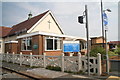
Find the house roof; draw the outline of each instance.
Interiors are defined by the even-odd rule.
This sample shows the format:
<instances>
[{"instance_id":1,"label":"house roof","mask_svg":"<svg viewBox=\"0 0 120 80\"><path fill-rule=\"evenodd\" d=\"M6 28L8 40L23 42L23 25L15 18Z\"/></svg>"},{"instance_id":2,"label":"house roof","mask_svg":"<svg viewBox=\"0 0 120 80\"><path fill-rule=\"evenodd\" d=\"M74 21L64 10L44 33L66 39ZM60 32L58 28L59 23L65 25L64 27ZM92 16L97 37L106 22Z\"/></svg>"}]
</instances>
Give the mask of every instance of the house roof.
<instances>
[{"instance_id":1,"label":"house roof","mask_svg":"<svg viewBox=\"0 0 120 80\"><path fill-rule=\"evenodd\" d=\"M26 32L28 30L36 23L48 12L49 12L49 10L37 16L31 18L22 22L18 24L13 26L12 29L8 35L9 36L17 34L24 32Z\"/></svg>"},{"instance_id":2,"label":"house roof","mask_svg":"<svg viewBox=\"0 0 120 80\"><path fill-rule=\"evenodd\" d=\"M113 44L120 44L120 41L111 41L108 43Z\"/></svg>"},{"instance_id":3,"label":"house roof","mask_svg":"<svg viewBox=\"0 0 120 80\"><path fill-rule=\"evenodd\" d=\"M91 37L91 39L103 38L101 37L103 36L98 36L100 37Z\"/></svg>"},{"instance_id":4,"label":"house roof","mask_svg":"<svg viewBox=\"0 0 120 80\"><path fill-rule=\"evenodd\" d=\"M110 60L120 60L120 56L119 55L117 56L112 56L111 55Z\"/></svg>"},{"instance_id":5,"label":"house roof","mask_svg":"<svg viewBox=\"0 0 120 80\"><path fill-rule=\"evenodd\" d=\"M8 34L12 29L13 28L2 26L0 26L0 37L5 37L7 34L8 36Z\"/></svg>"}]
</instances>

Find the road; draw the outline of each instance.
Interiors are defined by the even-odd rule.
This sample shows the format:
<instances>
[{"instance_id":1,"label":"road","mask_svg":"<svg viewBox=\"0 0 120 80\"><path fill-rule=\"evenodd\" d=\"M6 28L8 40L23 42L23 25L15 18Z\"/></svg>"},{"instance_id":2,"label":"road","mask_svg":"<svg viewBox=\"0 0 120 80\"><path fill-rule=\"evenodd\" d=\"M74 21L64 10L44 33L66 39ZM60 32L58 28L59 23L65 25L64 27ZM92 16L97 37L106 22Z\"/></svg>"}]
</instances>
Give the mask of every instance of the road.
<instances>
[{"instance_id":1,"label":"road","mask_svg":"<svg viewBox=\"0 0 120 80\"><path fill-rule=\"evenodd\" d=\"M20 79L21 80L21 79L26 80L36 80L29 77L15 72L4 68L2 68L2 80L6 79L4 80L9 79L16 80Z\"/></svg>"}]
</instances>

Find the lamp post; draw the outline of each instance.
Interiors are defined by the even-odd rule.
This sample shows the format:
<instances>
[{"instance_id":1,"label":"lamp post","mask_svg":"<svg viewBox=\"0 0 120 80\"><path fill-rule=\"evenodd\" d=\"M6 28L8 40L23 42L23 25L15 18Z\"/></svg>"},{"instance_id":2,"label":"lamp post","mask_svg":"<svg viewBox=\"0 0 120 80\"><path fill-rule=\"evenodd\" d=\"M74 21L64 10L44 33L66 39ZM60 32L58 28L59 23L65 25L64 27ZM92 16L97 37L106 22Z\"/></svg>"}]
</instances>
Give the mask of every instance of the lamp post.
<instances>
[{"instance_id":1,"label":"lamp post","mask_svg":"<svg viewBox=\"0 0 120 80\"><path fill-rule=\"evenodd\" d=\"M87 5L85 5L85 11L83 12L83 16L79 16L78 18L78 22L82 24L84 24L83 19L85 17L86 17L86 31L87 43L87 60L88 64L87 67L88 71L88 75L90 75L90 64L89 63L90 61L89 56L90 58L89 49L89 34L88 21L88 16ZM85 12L85 15L84 14Z\"/></svg>"},{"instance_id":2,"label":"lamp post","mask_svg":"<svg viewBox=\"0 0 120 80\"><path fill-rule=\"evenodd\" d=\"M105 13L105 11L111 12L111 10L109 9L103 10L103 7L102 0L101 1L101 12L102 24L102 32L103 44L103 49L104 47L104 18L103 13ZM107 42L107 29L105 29L105 35L106 47L105 46L106 50L106 70L109 75L109 64L108 55ZM107 25L106 23L105 27ZM106 17L107 17L107 16L106 15Z\"/></svg>"},{"instance_id":3,"label":"lamp post","mask_svg":"<svg viewBox=\"0 0 120 80\"><path fill-rule=\"evenodd\" d=\"M112 11L109 9L103 10L103 7L102 0L101 1L101 12L102 24L102 35L103 41L103 45L102 45L104 49L104 24L103 19L104 21L103 16L103 12L107 11L110 12Z\"/></svg>"},{"instance_id":4,"label":"lamp post","mask_svg":"<svg viewBox=\"0 0 120 80\"><path fill-rule=\"evenodd\" d=\"M109 60L108 55L107 42L107 29L105 29L105 35L106 47L105 46L106 50L106 69L108 75L109 73Z\"/></svg>"},{"instance_id":5,"label":"lamp post","mask_svg":"<svg viewBox=\"0 0 120 80\"><path fill-rule=\"evenodd\" d=\"M102 24L102 34L103 44L102 45L104 49L104 30L103 17L103 7L102 0L101 1L101 12Z\"/></svg>"},{"instance_id":6,"label":"lamp post","mask_svg":"<svg viewBox=\"0 0 120 80\"><path fill-rule=\"evenodd\" d=\"M107 32L108 30L106 25L109 23L106 23L105 26L105 39L106 45L105 50L106 48L106 69L108 75L109 73L109 61L108 54L107 41ZM106 18L107 18L107 14L106 16L105 11L111 12L111 10L109 9L103 10L104 13Z\"/></svg>"}]
</instances>

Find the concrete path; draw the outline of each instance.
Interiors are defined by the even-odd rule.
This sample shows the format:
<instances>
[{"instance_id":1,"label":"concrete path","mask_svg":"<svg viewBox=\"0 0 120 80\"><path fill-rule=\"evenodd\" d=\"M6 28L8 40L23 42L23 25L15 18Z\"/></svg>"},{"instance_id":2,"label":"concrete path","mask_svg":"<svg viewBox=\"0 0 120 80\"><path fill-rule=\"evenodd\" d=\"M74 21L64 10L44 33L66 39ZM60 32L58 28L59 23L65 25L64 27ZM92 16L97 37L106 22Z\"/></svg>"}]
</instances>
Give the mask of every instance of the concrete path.
<instances>
[{"instance_id":1,"label":"concrete path","mask_svg":"<svg viewBox=\"0 0 120 80\"><path fill-rule=\"evenodd\" d=\"M54 71L43 68L31 68L28 66L22 65L21 67L19 64L15 64L6 62L3 62L2 66L9 69L14 70L27 75L37 78L50 78L54 80L65 79L72 79L70 78L74 79L89 80L104 80L108 77L104 77L104 79L101 75L100 77L98 76L94 77L96 76L89 76L89 77L86 75L82 75L78 74L80 75L75 75L68 73L58 71Z\"/></svg>"},{"instance_id":2,"label":"concrete path","mask_svg":"<svg viewBox=\"0 0 120 80\"><path fill-rule=\"evenodd\" d=\"M47 78L56 78L62 76L68 75L68 73L61 72L57 71L54 71L48 70L44 68L34 68L36 69L28 70L26 71L28 72L35 75L41 76Z\"/></svg>"},{"instance_id":3,"label":"concrete path","mask_svg":"<svg viewBox=\"0 0 120 80\"><path fill-rule=\"evenodd\" d=\"M120 77L116 76L110 76L105 80L120 80Z\"/></svg>"}]
</instances>

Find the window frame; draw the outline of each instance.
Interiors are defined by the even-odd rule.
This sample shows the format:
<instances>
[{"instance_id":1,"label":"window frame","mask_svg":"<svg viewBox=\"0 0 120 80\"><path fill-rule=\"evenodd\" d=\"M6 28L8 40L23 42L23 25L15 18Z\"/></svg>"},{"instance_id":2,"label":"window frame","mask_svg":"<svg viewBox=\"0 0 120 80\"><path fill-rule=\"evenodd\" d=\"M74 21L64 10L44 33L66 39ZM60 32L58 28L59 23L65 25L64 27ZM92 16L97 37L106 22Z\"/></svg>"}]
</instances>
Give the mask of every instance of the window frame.
<instances>
[{"instance_id":1,"label":"window frame","mask_svg":"<svg viewBox=\"0 0 120 80\"><path fill-rule=\"evenodd\" d=\"M28 50L28 46L27 42L30 38L31 40L31 46L32 46L32 37L26 37L21 39L21 52L22 51L32 51L32 47L31 48L31 50ZM26 49L23 49L23 42L22 41L25 40L25 44L24 42L25 46Z\"/></svg>"},{"instance_id":2,"label":"window frame","mask_svg":"<svg viewBox=\"0 0 120 80\"><path fill-rule=\"evenodd\" d=\"M2 41L0 41L0 49L2 49Z\"/></svg>"},{"instance_id":3,"label":"window frame","mask_svg":"<svg viewBox=\"0 0 120 80\"><path fill-rule=\"evenodd\" d=\"M61 39L58 37L52 37L48 36L46 37L45 38L45 51L58 51L62 50L62 44L61 46L62 39ZM53 49L51 50L47 50L47 39L52 39L53 41ZM60 41L60 49L55 49L55 40L59 41L58 40Z\"/></svg>"}]
</instances>

